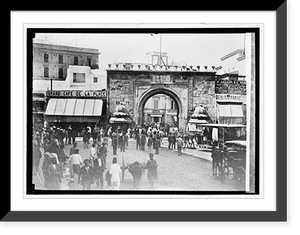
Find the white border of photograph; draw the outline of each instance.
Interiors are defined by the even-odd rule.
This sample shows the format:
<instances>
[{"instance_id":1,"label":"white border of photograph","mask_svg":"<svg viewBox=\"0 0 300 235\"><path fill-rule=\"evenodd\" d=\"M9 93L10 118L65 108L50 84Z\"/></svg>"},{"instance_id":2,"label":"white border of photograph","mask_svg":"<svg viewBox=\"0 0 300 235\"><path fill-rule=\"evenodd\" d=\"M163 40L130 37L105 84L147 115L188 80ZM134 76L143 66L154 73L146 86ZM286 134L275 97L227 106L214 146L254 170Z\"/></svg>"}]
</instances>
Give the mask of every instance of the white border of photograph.
<instances>
[{"instance_id":1,"label":"white border of photograph","mask_svg":"<svg viewBox=\"0 0 300 235\"><path fill-rule=\"evenodd\" d=\"M276 100L276 89L275 62L276 57L275 42L276 38L275 21L275 12L177 12L158 12L154 13L146 12L103 12L99 13L95 12L76 13L72 12L12 12L12 27L11 36L12 40L11 75L11 115L12 119L11 134L11 143L18 141L23 145L19 148L11 147L11 190L12 211L48 210L53 211L76 210L80 211L89 210L109 210L113 211L117 210L160 211L171 210L186 211L213 211L222 210L226 211L265 210L275 210L275 202L276 176L275 172L276 160L275 144L276 132L275 122ZM24 168L26 156L26 65L24 60L26 44L24 26L29 24L53 27L61 26L66 27L100 27L94 22L101 23L101 27L112 27L112 23L117 23L116 27L134 26L126 23L133 23L138 27L146 27L147 22L152 24L148 27L155 25L163 27L172 27L168 23L177 27L199 26L210 27L219 27L231 25L237 27L253 25L264 25L264 33L261 33L260 52L260 61L265 65L260 68L260 95L260 121L261 133L268 133L268 140L261 134L260 145L260 195L251 196L213 195L196 196L160 195L156 196L130 195L101 196L101 200L96 195L84 195L84 198L95 200L88 201L77 195L66 195L66 197L52 195L39 197L25 195L25 183L26 168ZM268 90L264 89L264 83L268 85ZM78 24L78 19L83 22ZM218 22L224 22L226 18L226 24ZM269 74L265 78L263 74ZM178 19L182 20L178 24Z\"/></svg>"}]
</instances>

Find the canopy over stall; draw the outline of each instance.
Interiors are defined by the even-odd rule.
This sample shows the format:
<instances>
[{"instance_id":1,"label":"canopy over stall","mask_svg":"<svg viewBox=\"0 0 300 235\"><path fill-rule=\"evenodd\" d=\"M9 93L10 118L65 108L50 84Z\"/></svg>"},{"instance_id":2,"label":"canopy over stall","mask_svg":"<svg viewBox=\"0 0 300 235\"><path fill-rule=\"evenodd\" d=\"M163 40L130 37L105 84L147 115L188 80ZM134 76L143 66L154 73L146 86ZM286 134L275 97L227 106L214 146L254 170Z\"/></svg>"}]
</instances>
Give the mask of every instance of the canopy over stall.
<instances>
[{"instance_id":1,"label":"canopy over stall","mask_svg":"<svg viewBox=\"0 0 300 235\"><path fill-rule=\"evenodd\" d=\"M115 128L119 127L124 130L127 130L128 126L132 123L132 119L131 116L128 111L124 104L120 103L120 104L116 106L115 111L111 117L110 116L109 122L113 127L113 129L117 129ZM113 125L115 124L117 124L118 125Z\"/></svg>"}]
</instances>

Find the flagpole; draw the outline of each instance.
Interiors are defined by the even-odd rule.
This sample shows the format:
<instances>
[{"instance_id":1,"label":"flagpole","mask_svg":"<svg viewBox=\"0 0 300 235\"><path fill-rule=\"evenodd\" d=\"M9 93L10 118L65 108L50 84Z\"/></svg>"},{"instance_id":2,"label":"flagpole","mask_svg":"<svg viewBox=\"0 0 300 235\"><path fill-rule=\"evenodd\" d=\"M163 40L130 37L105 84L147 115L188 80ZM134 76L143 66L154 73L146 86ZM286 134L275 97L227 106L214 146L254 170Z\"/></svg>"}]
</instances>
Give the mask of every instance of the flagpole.
<instances>
[{"instance_id":1,"label":"flagpole","mask_svg":"<svg viewBox=\"0 0 300 235\"><path fill-rule=\"evenodd\" d=\"M159 64L160 66L162 61L161 54L161 46L162 38L162 34L160 34L160 45L159 58Z\"/></svg>"}]
</instances>

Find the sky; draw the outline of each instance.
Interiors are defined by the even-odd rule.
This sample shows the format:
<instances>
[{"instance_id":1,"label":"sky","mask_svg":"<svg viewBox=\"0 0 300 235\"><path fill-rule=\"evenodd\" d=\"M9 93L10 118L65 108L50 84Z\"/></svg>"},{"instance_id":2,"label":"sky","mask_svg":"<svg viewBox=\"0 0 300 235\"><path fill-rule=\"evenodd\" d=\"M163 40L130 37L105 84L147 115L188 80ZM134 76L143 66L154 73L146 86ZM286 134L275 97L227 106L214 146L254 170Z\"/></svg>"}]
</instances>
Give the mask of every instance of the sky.
<instances>
[{"instance_id":1,"label":"sky","mask_svg":"<svg viewBox=\"0 0 300 235\"><path fill-rule=\"evenodd\" d=\"M218 67L221 63L220 58L229 53L239 49L244 48L244 34L160 34L154 34L152 35L147 33L143 34L57 34L37 34L35 39L40 40L44 40L55 44L80 47L84 47L98 49L100 53L99 60L99 68L102 75L106 74L105 70L108 68L108 64L117 63L146 63L146 52L160 51L160 37L161 39L161 52L168 52L168 58L169 64L173 62L178 63L181 65L195 66L199 65L203 68L204 65Z\"/></svg>"}]
</instances>

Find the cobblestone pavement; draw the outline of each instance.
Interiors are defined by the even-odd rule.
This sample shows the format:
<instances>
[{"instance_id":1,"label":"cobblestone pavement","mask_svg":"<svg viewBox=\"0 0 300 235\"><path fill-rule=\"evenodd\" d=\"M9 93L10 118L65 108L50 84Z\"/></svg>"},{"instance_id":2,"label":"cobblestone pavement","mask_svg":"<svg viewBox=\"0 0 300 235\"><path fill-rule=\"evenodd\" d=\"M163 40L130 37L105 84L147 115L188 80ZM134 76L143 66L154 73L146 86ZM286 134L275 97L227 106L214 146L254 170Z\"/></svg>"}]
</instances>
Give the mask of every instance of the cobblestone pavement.
<instances>
[{"instance_id":1,"label":"cobblestone pavement","mask_svg":"<svg viewBox=\"0 0 300 235\"><path fill-rule=\"evenodd\" d=\"M158 151L160 151L159 155L153 155L158 164L158 180L155 182L153 190L161 190L208 191L237 191L238 189L233 181L228 178L223 184L217 179L212 176L211 161L183 153L180 157L177 152L163 147ZM118 160L118 164L122 166L122 158L124 158L127 163L133 163L135 160L145 164L149 158L147 151L136 150L135 141L130 139L128 149L124 152L120 152L119 148L116 156ZM75 183L70 184L69 180L68 167L62 179L61 189L66 190L81 190L83 187ZM124 181L121 183L120 190L133 190L133 179L128 170L125 170ZM146 170L143 175L139 185L139 190L150 190ZM111 144L109 143L108 147L107 168L104 173L105 176L106 171L110 169L113 157ZM83 160L89 157L89 149L83 149L83 142L79 142L78 147ZM32 179L36 185L36 189L43 189L43 178L36 176ZM201 151L195 150L196 154L192 155L204 154L206 159L209 153L202 153ZM71 145L67 145L64 152L68 155ZM104 178L104 189L108 189ZM96 184L92 185L92 190L96 190ZM40 164L41 167L43 158L42 157ZM75 177L75 182L77 182Z\"/></svg>"}]
</instances>

